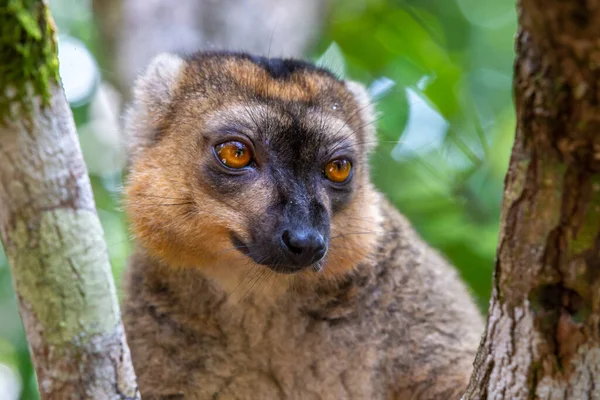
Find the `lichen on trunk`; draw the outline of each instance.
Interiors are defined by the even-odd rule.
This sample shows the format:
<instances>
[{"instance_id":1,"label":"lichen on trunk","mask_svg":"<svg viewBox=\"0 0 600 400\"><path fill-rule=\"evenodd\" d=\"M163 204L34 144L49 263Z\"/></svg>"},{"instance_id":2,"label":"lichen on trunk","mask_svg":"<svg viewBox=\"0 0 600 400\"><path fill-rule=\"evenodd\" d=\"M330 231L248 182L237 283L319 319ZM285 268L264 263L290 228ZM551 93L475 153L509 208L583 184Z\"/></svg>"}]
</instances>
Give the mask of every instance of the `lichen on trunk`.
<instances>
[{"instance_id":1,"label":"lichen on trunk","mask_svg":"<svg viewBox=\"0 0 600 400\"><path fill-rule=\"evenodd\" d=\"M600 85L600 1L521 0L517 40L514 85L517 120L516 137L506 181L493 292L486 330L475 365L475 371L464 399L600 399Z\"/></svg>"}]
</instances>

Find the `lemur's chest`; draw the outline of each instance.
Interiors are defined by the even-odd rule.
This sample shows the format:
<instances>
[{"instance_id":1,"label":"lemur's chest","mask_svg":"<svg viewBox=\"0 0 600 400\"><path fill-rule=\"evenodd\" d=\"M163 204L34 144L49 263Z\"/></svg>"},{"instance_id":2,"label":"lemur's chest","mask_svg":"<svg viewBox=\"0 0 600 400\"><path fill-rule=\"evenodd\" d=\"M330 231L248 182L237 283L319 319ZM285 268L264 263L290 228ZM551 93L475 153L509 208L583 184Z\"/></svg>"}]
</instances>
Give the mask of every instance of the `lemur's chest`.
<instances>
[{"instance_id":1,"label":"lemur's chest","mask_svg":"<svg viewBox=\"0 0 600 400\"><path fill-rule=\"evenodd\" d=\"M167 398L202 399L387 399L381 391L388 386L389 369L385 334L381 329L382 319L389 322L390 316L380 315L377 307L371 307L371 296L359 296L361 301L349 302L347 291L337 292L310 291L310 298L285 296L268 300L257 291L240 300L227 299L207 286L200 286L186 292L158 291L147 297L144 289L136 296L130 296L126 309L125 318L129 341L142 393L159 393ZM132 285L142 282L130 279Z\"/></svg>"},{"instance_id":2,"label":"lemur's chest","mask_svg":"<svg viewBox=\"0 0 600 400\"><path fill-rule=\"evenodd\" d=\"M357 399L378 398L377 388L381 388L380 376L381 356L376 336L367 332L368 326L351 316L327 319L296 309L250 307L243 310L223 310L213 317L221 330L221 338L211 346L203 346L202 350L205 354L205 367L194 373L192 379L211 391L212 398L263 399L279 398L294 399ZM215 380L221 384L214 385Z\"/></svg>"}]
</instances>

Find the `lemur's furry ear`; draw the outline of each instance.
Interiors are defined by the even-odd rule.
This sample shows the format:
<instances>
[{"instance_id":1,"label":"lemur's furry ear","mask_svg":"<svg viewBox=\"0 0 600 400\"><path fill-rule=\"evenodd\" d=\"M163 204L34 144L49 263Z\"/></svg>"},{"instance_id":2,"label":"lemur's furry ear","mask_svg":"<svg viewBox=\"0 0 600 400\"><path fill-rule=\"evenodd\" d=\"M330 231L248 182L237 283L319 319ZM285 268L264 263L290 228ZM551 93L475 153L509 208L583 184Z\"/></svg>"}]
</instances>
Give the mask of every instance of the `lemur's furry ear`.
<instances>
[{"instance_id":1,"label":"lemur's furry ear","mask_svg":"<svg viewBox=\"0 0 600 400\"><path fill-rule=\"evenodd\" d=\"M150 63L143 74L136 80L133 90L133 101L125 116L125 130L128 134L127 141L129 158L133 157L145 148L151 146L156 140L164 123L170 108L171 102L184 68L185 61L174 54L163 53L155 57Z\"/></svg>"},{"instance_id":2,"label":"lemur's furry ear","mask_svg":"<svg viewBox=\"0 0 600 400\"><path fill-rule=\"evenodd\" d=\"M377 145L377 139L375 122L377 115L375 107L375 101L372 100L365 86L355 81L345 81L346 88L353 96L358 105L359 109L357 114L360 118L362 122L361 125L365 133L365 146L368 153L371 153Z\"/></svg>"}]
</instances>

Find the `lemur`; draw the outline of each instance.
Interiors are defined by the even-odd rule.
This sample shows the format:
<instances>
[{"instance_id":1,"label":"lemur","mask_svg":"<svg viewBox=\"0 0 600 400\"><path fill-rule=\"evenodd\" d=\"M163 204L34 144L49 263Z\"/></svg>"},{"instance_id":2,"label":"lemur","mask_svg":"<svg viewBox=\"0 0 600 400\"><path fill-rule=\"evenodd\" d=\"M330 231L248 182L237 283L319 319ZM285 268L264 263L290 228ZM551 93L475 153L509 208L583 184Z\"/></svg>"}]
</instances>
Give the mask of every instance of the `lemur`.
<instances>
[{"instance_id":1,"label":"lemur","mask_svg":"<svg viewBox=\"0 0 600 400\"><path fill-rule=\"evenodd\" d=\"M376 190L370 180L368 159L376 143L374 106L362 84L343 80L310 62L226 52L201 52L185 56L163 54L156 57L135 84L133 103L127 111L125 129L129 138L130 170L125 187L124 205L135 239L135 250L127 268L124 322L143 399L153 399L332 399L458 399L467 385L483 325L481 314L452 266L416 234L406 219Z\"/></svg>"}]
</instances>

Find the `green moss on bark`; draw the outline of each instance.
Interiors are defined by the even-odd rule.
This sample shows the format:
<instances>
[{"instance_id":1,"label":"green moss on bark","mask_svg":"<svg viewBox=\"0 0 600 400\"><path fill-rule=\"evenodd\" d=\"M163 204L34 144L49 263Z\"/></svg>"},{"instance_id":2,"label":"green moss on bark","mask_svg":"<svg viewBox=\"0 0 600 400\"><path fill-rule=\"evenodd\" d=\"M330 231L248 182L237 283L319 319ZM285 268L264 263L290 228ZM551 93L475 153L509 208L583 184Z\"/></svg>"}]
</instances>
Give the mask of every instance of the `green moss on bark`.
<instances>
[{"instance_id":1,"label":"green moss on bark","mask_svg":"<svg viewBox=\"0 0 600 400\"><path fill-rule=\"evenodd\" d=\"M45 2L41 0L0 0L0 121L6 120L10 115L11 107L17 107L25 111L32 107L32 99L36 96L41 97L43 105L48 105L50 98L50 85L59 83L59 76L57 50L57 44L55 36L55 27Z\"/></svg>"}]
</instances>

